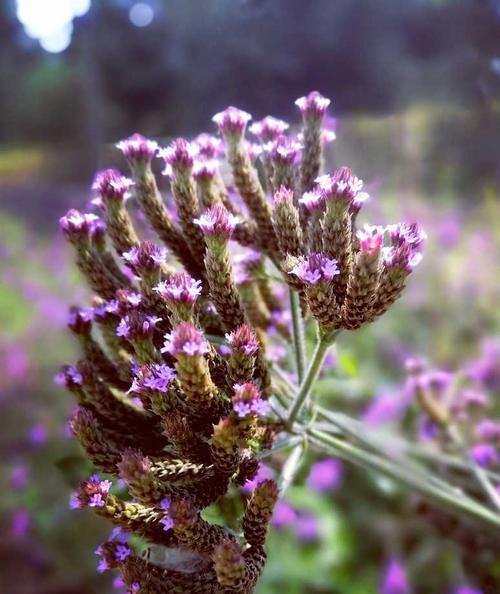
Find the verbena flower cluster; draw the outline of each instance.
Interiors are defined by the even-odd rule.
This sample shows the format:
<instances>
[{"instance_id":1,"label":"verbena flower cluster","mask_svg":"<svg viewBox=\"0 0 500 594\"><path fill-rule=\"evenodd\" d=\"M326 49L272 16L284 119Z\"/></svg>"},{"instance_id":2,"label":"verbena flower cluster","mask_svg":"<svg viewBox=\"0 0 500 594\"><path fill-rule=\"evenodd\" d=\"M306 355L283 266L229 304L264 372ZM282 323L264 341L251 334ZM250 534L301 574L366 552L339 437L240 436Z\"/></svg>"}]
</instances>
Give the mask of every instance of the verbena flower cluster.
<instances>
[{"instance_id":1,"label":"verbena flower cluster","mask_svg":"<svg viewBox=\"0 0 500 594\"><path fill-rule=\"evenodd\" d=\"M323 145L335 137L321 126L329 100L314 92L296 101L304 122L298 135L286 123L270 116L249 126L253 141L245 137L250 115L232 106L213 117L221 137L202 135L191 141L179 138L165 148L137 134L117 144L130 168L130 179L113 169L98 172L92 185L96 213L69 212L59 220L63 232L74 247L77 265L95 296L90 307L71 309L69 327L81 343L82 357L75 365L63 367L59 379L79 401L70 426L93 466L113 480L95 474L81 484L70 502L73 508L90 508L119 528L98 548L99 570L118 569L129 592L148 594L183 592L204 593L251 593L265 564L264 540L278 495L278 484L272 479L260 481L246 498L240 532L208 522L201 513L232 489L255 479L261 456L271 449L277 433L291 430L318 370L315 365L303 383L288 423L275 413L273 378L277 348L292 341L291 318L297 322L297 309L289 310L284 295L289 291L302 319L316 319L326 346L341 329L354 330L380 316L400 296L407 278L420 259L424 234L416 225L401 223L387 227L355 225L360 208L368 197L362 182L345 166L327 175L321 172ZM154 158L162 159L175 207L168 207L160 193L150 164ZM133 221L139 213L148 221L152 234L142 240ZM126 534L138 536L153 555L142 556ZM298 380L302 383L300 365L297 361Z\"/></svg>"}]
</instances>

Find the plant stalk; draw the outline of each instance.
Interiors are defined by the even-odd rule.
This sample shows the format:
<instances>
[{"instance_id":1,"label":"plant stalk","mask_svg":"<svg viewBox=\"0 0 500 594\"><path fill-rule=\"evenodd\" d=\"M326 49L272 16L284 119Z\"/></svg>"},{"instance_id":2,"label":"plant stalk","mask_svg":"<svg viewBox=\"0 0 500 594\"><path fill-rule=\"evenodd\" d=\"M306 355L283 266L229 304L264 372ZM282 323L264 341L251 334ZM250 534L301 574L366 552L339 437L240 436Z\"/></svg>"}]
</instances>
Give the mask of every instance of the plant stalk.
<instances>
[{"instance_id":1,"label":"plant stalk","mask_svg":"<svg viewBox=\"0 0 500 594\"><path fill-rule=\"evenodd\" d=\"M305 362L306 350L303 320L300 305L300 301L298 292L290 288L289 291L290 307L292 319L293 337L294 348L297 374L299 383L303 381L305 366Z\"/></svg>"}]
</instances>

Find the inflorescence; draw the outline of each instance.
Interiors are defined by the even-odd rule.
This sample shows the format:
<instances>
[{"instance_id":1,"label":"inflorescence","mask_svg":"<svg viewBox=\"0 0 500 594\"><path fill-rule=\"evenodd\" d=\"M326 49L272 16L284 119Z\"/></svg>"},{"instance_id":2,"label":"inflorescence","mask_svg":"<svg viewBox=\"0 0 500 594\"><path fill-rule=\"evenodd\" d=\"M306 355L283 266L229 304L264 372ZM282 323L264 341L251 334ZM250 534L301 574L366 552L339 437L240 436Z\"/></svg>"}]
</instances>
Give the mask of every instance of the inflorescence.
<instances>
[{"instance_id":1,"label":"inflorescence","mask_svg":"<svg viewBox=\"0 0 500 594\"><path fill-rule=\"evenodd\" d=\"M71 500L72 507L90 508L116 525L110 539L98 548L99 570L117 569L130 592L252 593L265 562L264 541L279 489L272 478L259 483L247 498L239 532L209 523L201 512L218 501L232 488L253 480L259 468L259 457L272 448L277 432L289 430L309 391L315 369L305 379L289 423L275 412L273 384L274 349L292 342L298 320L317 320L320 337L327 346L340 330L355 330L381 316L402 292L408 276L420 259L424 233L414 224L356 227L357 214L368 197L362 182L346 167L322 174L323 145L335 136L321 125L330 101L315 91L296 101L304 122L298 135L285 122L269 116L248 126L253 141L245 137L250 115L232 106L213 117L221 137L201 135L193 140L176 139L166 149L138 134L116 144L130 166L130 179L112 168L98 173L92 186L97 214L71 210L59 222L75 251L77 265L95 297L91 308L72 308L69 326L81 344L82 358L76 365L63 367L60 378L79 401L70 426L93 466L113 480L92 476L81 484ZM155 157L162 159L176 210L166 207L150 165ZM132 221L138 209L149 223L152 236L142 240ZM164 550L164 556L141 556L127 534L142 538L149 550ZM299 306L289 313L286 294Z\"/></svg>"}]
</instances>

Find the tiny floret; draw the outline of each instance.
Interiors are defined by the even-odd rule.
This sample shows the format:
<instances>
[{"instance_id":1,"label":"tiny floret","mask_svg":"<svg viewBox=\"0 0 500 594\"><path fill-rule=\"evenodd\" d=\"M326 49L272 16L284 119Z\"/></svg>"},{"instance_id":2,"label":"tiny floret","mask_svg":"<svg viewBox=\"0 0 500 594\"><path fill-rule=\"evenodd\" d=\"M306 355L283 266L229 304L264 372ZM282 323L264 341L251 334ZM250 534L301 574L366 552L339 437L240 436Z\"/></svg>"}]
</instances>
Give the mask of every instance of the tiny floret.
<instances>
[{"instance_id":1,"label":"tiny floret","mask_svg":"<svg viewBox=\"0 0 500 594\"><path fill-rule=\"evenodd\" d=\"M167 148L160 149L159 154L165 161L167 168L164 173L168 175L171 171L175 172L188 171L192 169L197 152L196 147L183 138L178 138L171 143Z\"/></svg>"},{"instance_id":2,"label":"tiny floret","mask_svg":"<svg viewBox=\"0 0 500 594\"><path fill-rule=\"evenodd\" d=\"M244 324L225 336L232 351L236 351L248 356L254 355L259 348L259 342L256 333L250 326Z\"/></svg>"},{"instance_id":3,"label":"tiny floret","mask_svg":"<svg viewBox=\"0 0 500 594\"><path fill-rule=\"evenodd\" d=\"M165 364L151 364L141 366L136 369L133 381L129 391L138 394L142 393L149 390L165 393L167 392L171 383L176 377L176 373L174 369Z\"/></svg>"},{"instance_id":4,"label":"tiny floret","mask_svg":"<svg viewBox=\"0 0 500 594\"><path fill-rule=\"evenodd\" d=\"M366 224L362 229L358 230L357 237L360 243L360 251L368 255L373 256L378 255L381 251L384 239L384 228L380 226L374 226Z\"/></svg>"},{"instance_id":5,"label":"tiny floret","mask_svg":"<svg viewBox=\"0 0 500 594\"><path fill-rule=\"evenodd\" d=\"M197 299L202 293L201 281L195 279L185 272L177 272L172 274L168 280L162 282L153 289L158 292L167 303L171 305L182 304L194 304Z\"/></svg>"},{"instance_id":6,"label":"tiny floret","mask_svg":"<svg viewBox=\"0 0 500 594\"><path fill-rule=\"evenodd\" d=\"M267 143L275 140L285 132L289 128L289 124L272 116L267 116L259 121L252 124L249 128L249 132L259 139L263 143Z\"/></svg>"},{"instance_id":7,"label":"tiny floret","mask_svg":"<svg viewBox=\"0 0 500 594\"><path fill-rule=\"evenodd\" d=\"M234 385L234 392L232 400L234 411L238 417L243 418L252 415L262 416L268 413L270 409L268 402L262 399L260 391L255 384L251 382L246 382L248 383Z\"/></svg>"}]
</instances>

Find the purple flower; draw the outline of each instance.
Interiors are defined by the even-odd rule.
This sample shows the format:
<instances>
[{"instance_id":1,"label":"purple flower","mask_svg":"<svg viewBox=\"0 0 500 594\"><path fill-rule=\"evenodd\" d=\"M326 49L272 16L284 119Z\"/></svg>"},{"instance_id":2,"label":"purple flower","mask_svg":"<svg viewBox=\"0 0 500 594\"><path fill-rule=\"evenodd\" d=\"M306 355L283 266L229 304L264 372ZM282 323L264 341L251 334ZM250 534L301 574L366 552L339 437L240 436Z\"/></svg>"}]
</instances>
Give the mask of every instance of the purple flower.
<instances>
[{"instance_id":1,"label":"purple flower","mask_svg":"<svg viewBox=\"0 0 500 594\"><path fill-rule=\"evenodd\" d=\"M357 231L357 237L360 243L360 251L370 256L376 256L380 253L384 239L384 228L380 226L374 226L365 224L363 228Z\"/></svg>"},{"instance_id":2,"label":"purple flower","mask_svg":"<svg viewBox=\"0 0 500 594\"><path fill-rule=\"evenodd\" d=\"M314 189L308 192L305 192L299 200L299 203L303 205L307 212L311 212L319 210L324 206L325 202L325 196L323 192L319 189Z\"/></svg>"},{"instance_id":3,"label":"purple flower","mask_svg":"<svg viewBox=\"0 0 500 594\"><path fill-rule=\"evenodd\" d=\"M130 547L124 544L118 544L116 547L115 552L115 556L118 562L119 561L123 561L128 557L130 556L131 552L131 551Z\"/></svg>"},{"instance_id":4,"label":"purple flower","mask_svg":"<svg viewBox=\"0 0 500 594\"><path fill-rule=\"evenodd\" d=\"M70 501L70 508L73 509L88 507L104 507L112 485L111 481L107 480L101 481L97 475L93 475L87 480L80 484L78 491L71 496Z\"/></svg>"},{"instance_id":5,"label":"purple flower","mask_svg":"<svg viewBox=\"0 0 500 594\"><path fill-rule=\"evenodd\" d=\"M29 434L29 438L31 443L35 446L40 446L45 444L47 440L48 436L47 428L41 423L37 423L30 427Z\"/></svg>"},{"instance_id":6,"label":"purple flower","mask_svg":"<svg viewBox=\"0 0 500 594\"><path fill-rule=\"evenodd\" d=\"M299 541L306 544L316 541L319 535L319 526L318 519L314 515L307 513L309 514L299 514L295 523L295 529L296 535Z\"/></svg>"},{"instance_id":7,"label":"purple flower","mask_svg":"<svg viewBox=\"0 0 500 594\"><path fill-rule=\"evenodd\" d=\"M415 249L421 246L427 236L424 230L420 228L418 224L415 223L411 224L401 222L396 224L387 226L386 228L389 233L393 247L399 247L405 245L410 245Z\"/></svg>"},{"instance_id":8,"label":"purple flower","mask_svg":"<svg viewBox=\"0 0 500 594\"><path fill-rule=\"evenodd\" d=\"M182 138L178 138L171 143L168 147L160 150L158 155L163 158L167 166L164 172L165 175L170 175L172 171L175 172L188 171L192 169L197 152L196 147L191 144L186 140Z\"/></svg>"},{"instance_id":9,"label":"purple flower","mask_svg":"<svg viewBox=\"0 0 500 594\"><path fill-rule=\"evenodd\" d=\"M265 147L270 155L272 161L276 166L287 167L297 162L300 156L303 147L301 143L286 136L281 136Z\"/></svg>"},{"instance_id":10,"label":"purple flower","mask_svg":"<svg viewBox=\"0 0 500 594\"><path fill-rule=\"evenodd\" d=\"M128 138L117 143L116 146L123 154L128 161L142 163L149 163L156 154L158 147L157 142L148 139L140 134L136 133Z\"/></svg>"},{"instance_id":11,"label":"purple flower","mask_svg":"<svg viewBox=\"0 0 500 594\"><path fill-rule=\"evenodd\" d=\"M83 381L83 377L81 373L71 366L64 366L59 373L55 376L54 380L56 384L63 385L69 388L81 385Z\"/></svg>"},{"instance_id":12,"label":"purple flower","mask_svg":"<svg viewBox=\"0 0 500 594\"><path fill-rule=\"evenodd\" d=\"M307 95L299 98L295 101L295 105L297 105L301 111L304 119L309 119L321 120L331 102L330 99L323 96L317 91L312 91Z\"/></svg>"},{"instance_id":13,"label":"purple flower","mask_svg":"<svg viewBox=\"0 0 500 594\"><path fill-rule=\"evenodd\" d=\"M20 464L15 466L11 469L10 474L9 480L11 488L16 491L21 491L27 486L28 482L28 470L26 466Z\"/></svg>"},{"instance_id":14,"label":"purple flower","mask_svg":"<svg viewBox=\"0 0 500 594\"><path fill-rule=\"evenodd\" d=\"M256 474L253 479L247 480L241 489L243 493L250 493L262 482L269 479L273 478L273 473L271 469L262 463L260 463L258 470Z\"/></svg>"},{"instance_id":15,"label":"purple flower","mask_svg":"<svg viewBox=\"0 0 500 594\"><path fill-rule=\"evenodd\" d=\"M143 241L138 247L134 246L131 250L122 254L122 257L133 272L139 275L145 272L154 272L159 270L164 263L165 265L167 253L165 248L160 247L149 241Z\"/></svg>"},{"instance_id":16,"label":"purple flower","mask_svg":"<svg viewBox=\"0 0 500 594\"><path fill-rule=\"evenodd\" d=\"M216 204L206 211L198 218L194 219L194 223L198 225L207 236L212 236L226 239L230 239L236 225L240 222L239 218L228 212L222 204Z\"/></svg>"},{"instance_id":17,"label":"purple flower","mask_svg":"<svg viewBox=\"0 0 500 594\"><path fill-rule=\"evenodd\" d=\"M243 384L234 384L234 392L232 400L233 406L233 410L237 415L238 417L243 418L254 414L257 415L264 415L268 413L270 409L268 402L262 400L260 391L254 383L250 382L247 382Z\"/></svg>"},{"instance_id":18,"label":"purple flower","mask_svg":"<svg viewBox=\"0 0 500 594\"><path fill-rule=\"evenodd\" d=\"M362 190L364 182L352 174L351 170L347 167L342 167L335 171L333 175L322 175L315 180L318 187L324 194L326 200L337 200L352 205L353 201L358 198L360 194L364 194ZM363 196L363 202L368 197Z\"/></svg>"},{"instance_id":19,"label":"purple flower","mask_svg":"<svg viewBox=\"0 0 500 594\"><path fill-rule=\"evenodd\" d=\"M171 499L168 497L164 497L160 503L160 507L165 513L160 522L163 526L163 530L167 531L173 528L174 524L173 518L168 513L170 509L171 505Z\"/></svg>"},{"instance_id":20,"label":"purple flower","mask_svg":"<svg viewBox=\"0 0 500 594\"><path fill-rule=\"evenodd\" d=\"M387 395L382 395L375 398L370 402L363 414L363 420L367 425L376 426L388 422L399 419L409 403L397 395L389 394Z\"/></svg>"},{"instance_id":21,"label":"purple flower","mask_svg":"<svg viewBox=\"0 0 500 594\"><path fill-rule=\"evenodd\" d=\"M25 536L28 531L30 523L30 514L28 510L21 508L14 511L12 519L11 527L10 531L13 537L17 539Z\"/></svg>"},{"instance_id":22,"label":"purple flower","mask_svg":"<svg viewBox=\"0 0 500 594\"><path fill-rule=\"evenodd\" d=\"M116 329L116 335L120 337L128 338L130 335L130 331L129 316L127 315L121 319Z\"/></svg>"},{"instance_id":23,"label":"purple flower","mask_svg":"<svg viewBox=\"0 0 500 594\"><path fill-rule=\"evenodd\" d=\"M214 159L209 160L195 161L193 169L193 176L197 181L204 182L208 182L214 179L218 171L219 165L218 161Z\"/></svg>"},{"instance_id":24,"label":"purple flower","mask_svg":"<svg viewBox=\"0 0 500 594\"><path fill-rule=\"evenodd\" d=\"M229 334L226 334L225 337L233 351L236 351L248 356L254 355L257 351L260 345L255 332L250 326L244 324Z\"/></svg>"},{"instance_id":25,"label":"purple flower","mask_svg":"<svg viewBox=\"0 0 500 594\"><path fill-rule=\"evenodd\" d=\"M171 275L167 281L163 281L154 288L171 307L177 304L186 304L190 305L194 304L197 299L202 293L201 281L193 279L190 275L184 272L176 272Z\"/></svg>"},{"instance_id":26,"label":"purple flower","mask_svg":"<svg viewBox=\"0 0 500 594\"><path fill-rule=\"evenodd\" d=\"M293 191L289 189L282 185L274 194L274 204L276 208L282 204L293 204Z\"/></svg>"},{"instance_id":27,"label":"purple flower","mask_svg":"<svg viewBox=\"0 0 500 594\"><path fill-rule=\"evenodd\" d=\"M90 234L95 224L99 221L99 217L91 213L82 213L75 209L71 209L64 216L59 219L59 225L64 234L71 240L83 239L89 237Z\"/></svg>"},{"instance_id":28,"label":"purple flower","mask_svg":"<svg viewBox=\"0 0 500 594\"><path fill-rule=\"evenodd\" d=\"M122 201L127 197L129 189L133 184L133 181L123 176L116 169L109 169L98 172L96 175L92 185L92 189L98 192L100 196L103 200L109 199L110 200Z\"/></svg>"},{"instance_id":29,"label":"purple flower","mask_svg":"<svg viewBox=\"0 0 500 594\"><path fill-rule=\"evenodd\" d=\"M316 462L312 467L307 482L308 487L319 492L331 492L335 490L340 486L343 476L343 466L337 459L329 458Z\"/></svg>"},{"instance_id":30,"label":"purple flower","mask_svg":"<svg viewBox=\"0 0 500 594\"><path fill-rule=\"evenodd\" d=\"M410 590L406 571L402 564L394 559L389 562L384 570L380 590L381 594L409 594Z\"/></svg>"},{"instance_id":31,"label":"purple flower","mask_svg":"<svg viewBox=\"0 0 500 594\"><path fill-rule=\"evenodd\" d=\"M249 128L250 133L257 137L263 144L275 140L285 132L289 128L289 124L272 116L267 116L259 121L252 124Z\"/></svg>"},{"instance_id":32,"label":"purple flower","mask_svg":"<svg viewBox=\"0 0 500 594\"><path fill-rule=\"evenodd\" d=\"M204 356L209 350L209 346L201 331L188 322L181 322L171 333L165 335L165 342L161 352L167 352L175 357L182 356Z\"/></svg>"},{"instance_id":33,"label":"purple flower","mask_svg":"<svg viewBox=\"0 0 500 594\"><path fill-rule=\"evenodd\" d=\"M456 594L483 594L483 592L476 589L464 586L457 588L457 590L453 593Z\"/></svg>"},{"instance_id":34,"label":"purple flower","mask_svg":"<svg viewBox=\"0 0 500 594\"><path fill-rule=\"evenodd\" d=\"M247 124L251 119L251 115L233 106L229 106L225 110L214 115L212 120L218 127L221 133L225 136L229 136L240 137L243 133Z\"/></svg>"},{"instance_id":35,"label":"purple flower","mask_svg":"<svg viewBox=\"0 0 500 594\"><path fill-rule=\"evenodd\" d=\"M148 365L143 365L136 370L135 376L131 386L129 392L134 392L138 394L147 390L153 390L164 393L167 392L171 382L175 379L176 375L175 370L164 364L153 363Z\"/></svg>"},{"instance_id":36,"label":"purple flower","mask_svg":"<svg viewBox=\"0 0 500 594\"><path fill-rule=\"evenodd\" d=\"M224 155L224 144L221 139L208 134L202 133L194 140L192 144L196 151L198 158L209 159L207 160L215 159Z\"/></svg>"},{"instance_id":37,"label":"purple flower","mask_svg":"<svg viewBox=\"0 0 500 594\"><path fill-rule=\"evenodd\" d=\"M286 502L282 500L279 500L275 508L271 523L274 528L280 529L295 524L297 518L297 514L294 508Z\"/></svg>"},{"instance_id":38,"label":"purple flower","mask_svg":"<svg viewBox=\"0 0 500 594\"><path fill-rule=\"evenodd\" d=\"M476 426L475 431L475 435L478 440L486 442L493 442L500 443L500 422L495 421L491 419L485 419Z\"/></svg>"},{"instance_id":39,"label":"purple flower","mask_svg":"<svg viewBox=\"0 0 500 594\"><path fill-rule=\"evenodd\" d=\"M288 273L293 274L303 281L311 285L316 285L323 281L331 281L339 272L336 259L330 259L322 253L313 253L309 255L298 259L298 263Z\"/></svg>"},{"instance_id":40,"label":"purple flower","mask_svg":"<svg viewBox=\"0 0 500 594\"><path fill-rule=\"evenodd\" d=\"M471 457L479 466L484 467L488 467L493 466L500 463L500 458L498 450L496 447L490 444L481 443L475 445L470 449L470 453Z\"/></svg>"}]
</instances>

